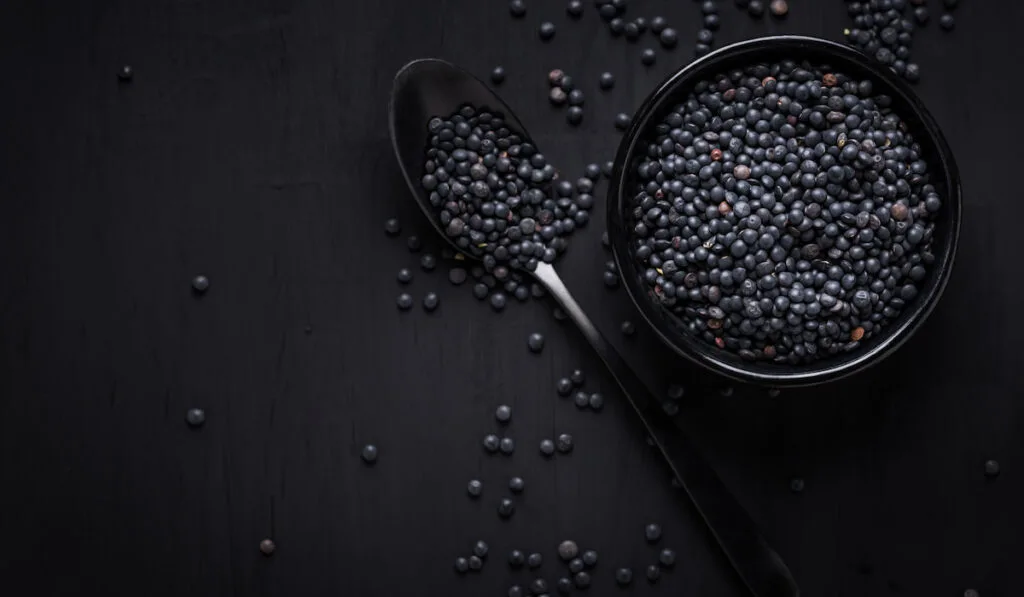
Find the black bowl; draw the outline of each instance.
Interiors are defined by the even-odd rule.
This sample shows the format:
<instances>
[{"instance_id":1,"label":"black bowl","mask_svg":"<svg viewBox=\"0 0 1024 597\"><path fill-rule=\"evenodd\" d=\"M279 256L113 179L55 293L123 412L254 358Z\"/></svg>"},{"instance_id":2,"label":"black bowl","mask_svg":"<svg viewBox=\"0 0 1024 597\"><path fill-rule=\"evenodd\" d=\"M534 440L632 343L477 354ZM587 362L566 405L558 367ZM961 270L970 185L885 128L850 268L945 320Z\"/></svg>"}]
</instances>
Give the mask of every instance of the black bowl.
<instances>
[{"instance_id":1,"label":"black bowl","mask_svg":"<svg viewBox=\"0 0 1024 597\"><path fill-rule=\"evenodd\" d=\"M812 385L838 379L869 367L896 351L923 323L937 303L949 279L959 236L962 206L960 180L954 158L937 124L907 83L884 66L850 47L826 40L795 36L773 36L741 42L719 49L686 66L660 84L639 108L619 147L610 186L607 219L612 250L624 284L634 304L663 341L677 353L706 368L736 380L772 386ZM631 198L635 185L632 166L645 150L654 127L700 81L735 68L787 59L827 66L850 76L873 80L876 92L892 96L894 112L898 114L921 146L931 174L930 178L943 200L942 211L938 214L932 244L935 259L917 297L886 328L849 353L840 353L806 365L791 365L745 361L736 355L709 344L685 330L677 318L653 300L636 264L630 240Z\"/></svg>"}]
</instances>

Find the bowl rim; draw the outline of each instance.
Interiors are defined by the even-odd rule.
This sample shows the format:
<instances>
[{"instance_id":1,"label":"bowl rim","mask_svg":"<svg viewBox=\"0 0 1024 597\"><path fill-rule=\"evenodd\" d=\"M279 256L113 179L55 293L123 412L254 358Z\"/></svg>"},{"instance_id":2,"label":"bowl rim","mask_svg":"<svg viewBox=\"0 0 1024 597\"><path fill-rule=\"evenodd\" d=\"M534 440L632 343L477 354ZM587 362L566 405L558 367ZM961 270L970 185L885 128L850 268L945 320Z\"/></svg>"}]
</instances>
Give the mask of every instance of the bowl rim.
<instances>
[{"instance_id":1,"label":"bowl rim","mask_svg":"<svg viewBox=\"0 0 1024 597\"><path fill-rule=\"evenodd\" d=\"M841 43L814 37L793 35L776 35L745 40L722 47L682 67L667 77L647 96L634 116L618 147L607 197L607 224L613 257L631 301L662 342L685 358L705 368L737 381L776 386L804 386L834 381L863 370L891 355L913 335L933 311L949 281L958 244L962 221L962 193L960 177L952 152L936 121L909 84L886 67L859 51ZM937 277L926 294L917 296L906 318L892 324L874 346L853 352L849 358L825 358L807 366L787 366L776 373L753 369L731 356L728 360L716 357L713 352L719 350L707 345L698 348L696 343L703 341L680 330L667 331L656 313L657 307L638 286L638 281L626 273L636 271L629 254L628 238L623 221L628 165L634 158L645 134L665 102L671 100L679 88L734 67L721 64L760 50L798 53L802 50L811 50L869 73L883 88L885 94L898 97L900 103L910 108L913 118L921 123L918 142L926 138L928 146L936 150L934 158L948 195L944 200L945 216L950 219L948 237L937 250L931 273ZM835 64L836 69L842 70L842 64Z\"/></svg>"}]
</instances>

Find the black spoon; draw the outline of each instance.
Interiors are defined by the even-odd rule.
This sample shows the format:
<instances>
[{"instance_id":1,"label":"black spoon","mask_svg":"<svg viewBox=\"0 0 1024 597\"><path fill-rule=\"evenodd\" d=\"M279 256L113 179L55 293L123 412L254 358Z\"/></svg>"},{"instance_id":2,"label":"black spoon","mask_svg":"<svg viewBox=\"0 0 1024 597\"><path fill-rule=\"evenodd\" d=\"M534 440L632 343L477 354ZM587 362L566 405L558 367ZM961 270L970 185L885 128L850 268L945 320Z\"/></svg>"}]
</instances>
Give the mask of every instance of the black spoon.
<instances>
[{"instance_id":1,"label":"black spoon","mask_svg":"<svg viewBox=\"0 0 1024 597\"><path fill-rule=\"evenodd\" d=\"M574 322L608 367L643 425L747 587L756 597L798 597L799 591L787 567L761 536L753 521L695 449L662 411L646 386L597 329L574 300L551 264L539 263L532 276L544 286ZM390 136L401 170L417 202L439 234L448 240L426 193L418 183L425 158L428 120L436 116L447 116L466 104L501 111L509 128L531 137L509 107L482 82L467 72L445 61L434 59L421 59L408 63L396 74L389 109ZM476 257L463 253L469 260Z\"/></svg>"}]
</instances>

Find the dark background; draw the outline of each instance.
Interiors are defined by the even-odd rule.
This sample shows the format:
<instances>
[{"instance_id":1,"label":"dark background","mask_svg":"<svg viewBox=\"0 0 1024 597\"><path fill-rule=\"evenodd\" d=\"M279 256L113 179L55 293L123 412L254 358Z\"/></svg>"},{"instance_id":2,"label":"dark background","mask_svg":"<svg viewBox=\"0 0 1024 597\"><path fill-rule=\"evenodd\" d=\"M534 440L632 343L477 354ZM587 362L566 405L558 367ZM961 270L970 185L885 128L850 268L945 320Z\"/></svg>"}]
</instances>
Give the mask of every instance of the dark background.
<instances>
[{"instance_id":1,"label":"dark background","mask_svg":"<svg viewBox=\"0 0 1024 597\"><path fill-rule=\"evenodd\" d=\"M685 40L646 71L637 58L653 37L634 45L611 37L588 0L582 21L568 21L563 0L531 1L526 19L512 20L504 0L134 1L6 2L0 12L4 111L0 168L0 572L7 587L30 586L30 595L499 595L536 574L510 571L503 560L512 546L546 555L540 574L551 586L564 573L553 548L567 537L601 553L591 595L615 594L613 567L634 566L634 594L744 596L718 549L635 426L599 361L571 325L554 320L549 301L511 304L500 316L446 279L447 265L422 273L403 240L410 232L434 240L404 188L387 138L386 107L393 73L407 60L428 55L448 58L484 77L498 63L509 72L501 91L560 170L578 176L586 162L611 159L618 139L612 116L635 108L657 81L690 59L699 10L691 1L633 0L627 17L666 15ZM807 596L912 595L1021 595L1022 432L1019 249L1024 206L1019 197L1019 29L1024 7L1008 0L962 1L953 33L940 32L934 22L916 37L914 57L922 66L921 94L948 136L963 173L965 221L956 269L944 299L923 330L886 363L855 379L770 397L764 389L743 387L722 397L720 381L664 355L648 328L623 339L617 325L631 314L626 295L601 285L603 199L592 225L577 236L558 270L596 321L659 391L676 380L689 390L678 418L785 559ZM717 45L770 32L796 32L838 39L848 20L841 0L792 0L788 20L755 22L724 0ZM587 93L585 124L572 130L546 100L546 72L557 66L570 73ZM610 403L602 413L580 412L554 394L554 382L577 366L587 371L587 390L605 392ZM657 552L642 540L646 522L659 522L681 562L653 588L641 576ZM512 404L516 455L488 457L479 446L499 403ZM411 293L439 292L443 303L435 314L397 311L395 272L406 265L417 270ZM493 554L480 575L456 578L451 563L478 539L488 540ZM500 522L494 508L513 473L528 484L512 520ZM536 443L564 431L576 437L576 452L544 462ZM528 354L524 339L534 330L548 337L543 355ZM560 27L551 44L538 42L536 26L549 18ZM190 429L183 417L195 405L208 413L204 428ZM381 458L372 469L359 460L361 446L377 443ZM403 239L387 239L381 225L394 215L403 222ZM613 93L597 92L597 75L607 69L618 77ZM206 296L193 296L189 280L201 272L212 280ZM484 497L474 504L464 490L471 477L485 481ZM134 82L120 83L115 74L124 63L135 67ZM984 460L999 459L1002 476L986 479ZM269 559L257 547L266 536L278 543ZM793 476L807 481L803 494L789 491Z\"/></svg>"}]
</instances>

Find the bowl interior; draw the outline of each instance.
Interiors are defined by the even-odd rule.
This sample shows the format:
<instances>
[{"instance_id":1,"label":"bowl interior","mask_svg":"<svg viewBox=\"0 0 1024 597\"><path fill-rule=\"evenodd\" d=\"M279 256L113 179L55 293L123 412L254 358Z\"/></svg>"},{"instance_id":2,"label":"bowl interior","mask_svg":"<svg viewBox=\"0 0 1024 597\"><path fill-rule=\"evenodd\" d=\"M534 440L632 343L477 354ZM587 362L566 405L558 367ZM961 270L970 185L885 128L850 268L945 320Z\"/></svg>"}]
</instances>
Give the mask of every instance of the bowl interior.
<instances>
[{"instance_id":1,"label":"bowl interior","mask_svg":"<svg viewBox=\"0 0 1024 597\"><path fill-rule=\"evenodd\" d=\"M841 44L813 38L790 36L778 36L752 40L724 47L685 67L662 83L641 106L619 147L609 193L608 226L613 252L625 286L636 306L666 344L685 357L729 377L743 381L775 385L807 385L836 379L864 368L894 351L928 316L945 287L950 272L958 238L961 214L961 196L958 173L951 152L936 123L907 84L893 73L860 53ZM631 241L631 200L636 188L635 163L643 156L655 126L691 91L696 83L732 69L787 59L808 62L815 66L825 66L853 77L872 80L876 93L890 95L894 112L899 115L922 148L924 158L929 165L930 180L944 201L936 221L932 247L935 259L917 297L881 332L850 353L840 353L807 365L793 365L744 361L732 353L714 347L684 329L677 318L653 300L636 264Z\"/></svg>"}]
</instances>

